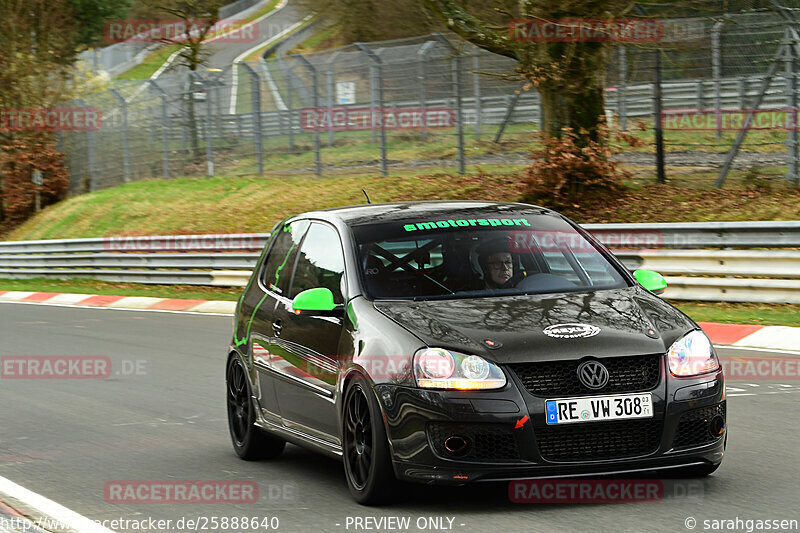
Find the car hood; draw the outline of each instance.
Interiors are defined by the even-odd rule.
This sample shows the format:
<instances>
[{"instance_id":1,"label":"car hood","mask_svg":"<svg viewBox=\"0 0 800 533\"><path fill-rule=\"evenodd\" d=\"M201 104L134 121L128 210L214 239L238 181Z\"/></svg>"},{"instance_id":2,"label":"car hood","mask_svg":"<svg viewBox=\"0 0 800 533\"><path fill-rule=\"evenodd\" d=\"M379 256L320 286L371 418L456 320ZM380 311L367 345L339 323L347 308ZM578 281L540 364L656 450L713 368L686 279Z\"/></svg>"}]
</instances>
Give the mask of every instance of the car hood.
<instances>
[{"instance_id":1,"label":"car hood","mask_svg":"<svg viewBox=\"0 0 800 533\"><path fill-rule=\"evenodd\" d=\"M499 363L507 363L557 359L577 359L590 355L599 357L656 353L663 353L676 339L697 326L685 315L659 298L638 287L590 292L424 301L375 301L375 308L420 338L425 344L482 356ZM545 335L544 328L561 324L583 324L600 330L590 337L572 337L570 333L557 337Z\"/></svg>"}]
</instances>

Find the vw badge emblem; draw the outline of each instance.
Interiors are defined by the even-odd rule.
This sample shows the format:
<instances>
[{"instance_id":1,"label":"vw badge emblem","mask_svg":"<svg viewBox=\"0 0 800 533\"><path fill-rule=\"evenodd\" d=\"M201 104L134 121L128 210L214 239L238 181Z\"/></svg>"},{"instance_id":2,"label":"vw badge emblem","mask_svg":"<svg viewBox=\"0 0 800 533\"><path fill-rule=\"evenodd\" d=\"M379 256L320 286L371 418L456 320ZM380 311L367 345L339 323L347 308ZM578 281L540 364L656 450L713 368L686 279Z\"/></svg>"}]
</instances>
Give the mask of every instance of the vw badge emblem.
<instances>
[{"instance_id":1,"label":"vw badge emblem","mask_svg":"<svg viewBox=\"0 0 800 533\"><path fill-rule=\"evenodd\" d=\"M609 373L606 367L598 361L586 361L578 366L577 373L579 381L586 387L593 390L598 390L603 388L608 384L609 378Z\"/></svg>"}]
</instances>

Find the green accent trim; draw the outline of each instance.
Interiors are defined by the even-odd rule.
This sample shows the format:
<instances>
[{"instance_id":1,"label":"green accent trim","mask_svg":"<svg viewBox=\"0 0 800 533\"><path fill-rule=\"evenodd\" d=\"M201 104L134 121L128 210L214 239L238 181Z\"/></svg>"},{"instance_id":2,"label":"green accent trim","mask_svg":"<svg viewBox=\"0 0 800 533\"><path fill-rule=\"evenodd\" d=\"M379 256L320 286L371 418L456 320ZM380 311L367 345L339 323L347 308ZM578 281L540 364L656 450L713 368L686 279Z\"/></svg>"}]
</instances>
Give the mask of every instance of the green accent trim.
<instances>
[{"instance_id":1,"label":"green accent trim","mask_svg":"<svg viewBox=\"0 0 800 533\"><path fill-rule=\"evenodd\" d=\"M648 270L636 270L633 274L637 281L647 290L656 294L663 293L667 287L667 283L662 275L654 271Z\"/></svg>"},{"instance_id":2,"label":"green accent trim","mask_svg":"<svg viewBox=\"0 0 800 533\"><path fill-rule=\"evenodd\" d=\"M250 332L253 320L256 313L267 297L268 295L266 292L254 309L249 321L247 329L245 336L241 339L235 338L235 346L240 346L246 343L248 338L250 337Z\"/></svg>"},{"instance_id":3,"label":"green accent trim","mask_svg":"<svg viewBox=\"0 0 800 533\"><path fill-rule=\"evenodd\" d=\"M347 315L355 330L358 330L358 325L356 312L355 312L352 301L347 304Z\"/></svg>"},{"instance_id":4,"label":"green accent trim","mask_svg":"<svg viewBox=\"0 0 800 533\"><path fill-rule=\"evenodd\" d=\"M277 287L281 270L283 269L296 244L293 242L284 259L283 263L276 269L275 276L274 285Z\"/></svg>"},{"instance_id":5,"label":"green accent trim","mask_svg":"<svg viewBox=\"0 0 800 533\"><path fill-rule=\"evenodd\" d=\"M303 291L296 296L292 302L292 306L295 311L322 312L334 310L336 306L334 302L334 298L332 292L327 288L322 287L318 288L314 288Z\"/></svg>"}]
</instances>

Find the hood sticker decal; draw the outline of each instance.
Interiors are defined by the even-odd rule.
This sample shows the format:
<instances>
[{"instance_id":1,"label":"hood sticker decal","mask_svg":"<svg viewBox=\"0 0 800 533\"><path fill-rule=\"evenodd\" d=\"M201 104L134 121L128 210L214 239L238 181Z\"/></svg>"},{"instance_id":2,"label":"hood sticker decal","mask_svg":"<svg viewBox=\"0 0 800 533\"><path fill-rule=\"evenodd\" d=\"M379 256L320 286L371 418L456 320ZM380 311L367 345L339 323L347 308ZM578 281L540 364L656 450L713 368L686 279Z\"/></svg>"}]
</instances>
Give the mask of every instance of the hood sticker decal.
<instances>
[{"instance_id":1,"label":"hood sticker decal","mask_svg":"<svg viewBox=\"0 0 800 533\"><path fill-rule=\"evenodd\" d=\"M548 326L542 331L546 335L555 338L562 338L566 339L575 338L582 338L591 337L597 335L601 330L599 327L591 325L578 323L566 323Z\"/></svg>"}]
</instances>

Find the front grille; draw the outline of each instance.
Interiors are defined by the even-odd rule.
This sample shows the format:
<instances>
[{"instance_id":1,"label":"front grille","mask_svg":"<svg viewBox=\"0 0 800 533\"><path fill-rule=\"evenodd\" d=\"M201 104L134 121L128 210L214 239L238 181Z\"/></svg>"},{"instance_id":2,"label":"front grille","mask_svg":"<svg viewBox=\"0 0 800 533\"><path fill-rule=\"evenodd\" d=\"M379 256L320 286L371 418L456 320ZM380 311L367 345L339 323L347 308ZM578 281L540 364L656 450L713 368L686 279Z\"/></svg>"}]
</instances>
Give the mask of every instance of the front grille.
<instances>
[{"instance_id":1,"label":"front grille","mask_svg":"<svg viewBox=\"0 0 800 533\"><path fill-rule=\"evenodd\" d=\"M577 396L590 394L645 391L653 389L659 384L662 354L604 358L598 359L609 371L609 382L603 389L595 390L587 388L578 380L577 369L581 361L553 361L513 364L509 365L529 392L537 396Z\"/></svg>"},{"instance_id":2,"label":"front grille","mask_svg":"<svg viewBox=\"0 0 800 533\"><path fill-rule=\"evenodd\" d=\"M492 424L471 424L429 423L428 428L428 434L436 454L446 458L478 461L499 462L519 459L520 455L518 446L512 431L503 426ZM446 451L444 447L444 442L448 437L458 435L468 441L468 448L463 454L455 456Z\"/></svg>"},{"instance_id":3,"label":"front grille","mask_svg":"<svg viewBox=\"0 0 800 533\"><path fill-rule=\"evenodd\" d=\"M540 453L544 459L551 461L571 461L613 459L646 455L655 452L660 445L663 421L650 419L609 422L599 422L549 426L536 429L536 438Z\"/></svg>"},{"instance_id":4,"label":"front grille","mask_svg":"<svg viewBox=\"0 0 800 533\"><path fill-rule=\"evenodd\" d=\"M705 445L713 442L721 438L711 434L709 430L709 421L715 416L720 415L724 418L726 415L726 402L723 402L714 406L692 410L685 413L680 418L675 438L673 444L673 448L682 448Z\"/></svg>"}]
</instances>

